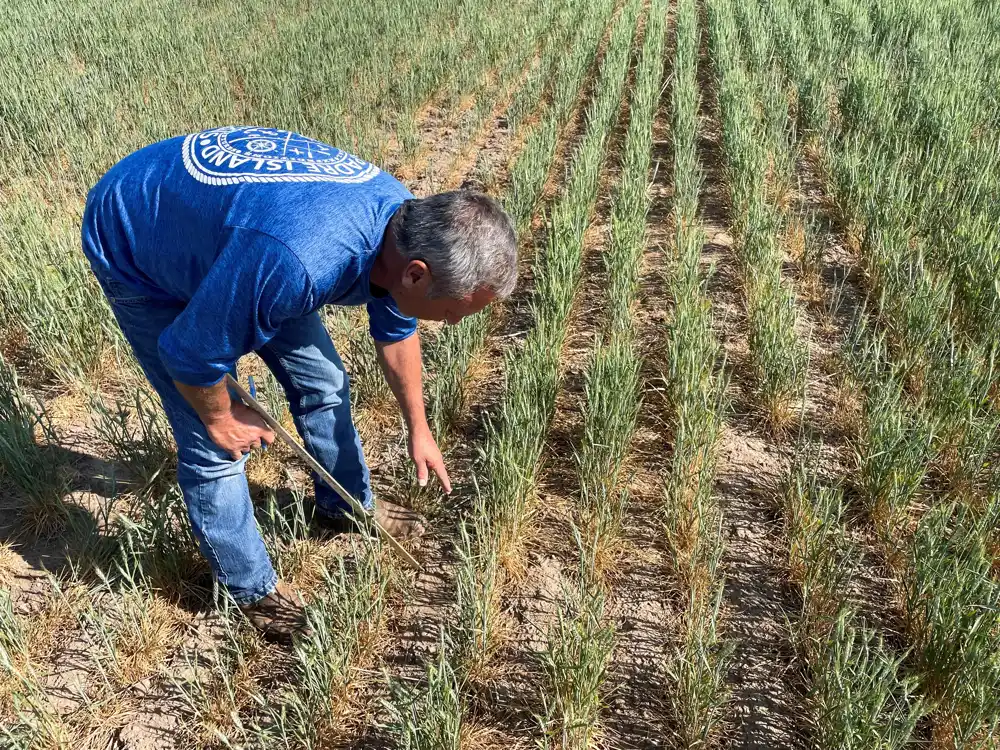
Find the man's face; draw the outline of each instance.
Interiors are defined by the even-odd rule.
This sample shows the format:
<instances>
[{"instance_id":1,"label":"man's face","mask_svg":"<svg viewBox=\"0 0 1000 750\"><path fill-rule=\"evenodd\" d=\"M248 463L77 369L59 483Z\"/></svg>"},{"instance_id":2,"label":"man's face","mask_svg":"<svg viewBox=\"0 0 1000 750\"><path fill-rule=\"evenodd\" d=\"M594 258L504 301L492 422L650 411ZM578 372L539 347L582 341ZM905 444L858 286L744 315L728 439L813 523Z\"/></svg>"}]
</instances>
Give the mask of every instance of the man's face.
<instances>
[{"instance_id":1,"label":"man's face","mask_svg":"<svg viewBox=\"0 0 1000 750\"><path fill-rule=\"evenodd\" d=\"M424 320L441 321L454 325L461 321L464 317L480 312L495 299L495 295L487 290L480 290L469 296L459 299L444 298L428 299L424 290L417 288L404 289L402 294L394 295L394 299L401 313Z\"/></svg>"},{"instance_id":2,"label":"man's face","mask_svg":"<svg viewBox=\"0 0 1000 750\"><path fill-rule=\"evenodd\" d=\"M441 321L453 325L459 322L465 317L479 312L494 300L496 294L487 290L479 290L473 294L460 299L448 298L430 298L429 293L433 284L431 271L422 260L413 260L407 264L399 281L390 290L395 303L402 314L424 320Z\"/></svg>"}]
</instances>

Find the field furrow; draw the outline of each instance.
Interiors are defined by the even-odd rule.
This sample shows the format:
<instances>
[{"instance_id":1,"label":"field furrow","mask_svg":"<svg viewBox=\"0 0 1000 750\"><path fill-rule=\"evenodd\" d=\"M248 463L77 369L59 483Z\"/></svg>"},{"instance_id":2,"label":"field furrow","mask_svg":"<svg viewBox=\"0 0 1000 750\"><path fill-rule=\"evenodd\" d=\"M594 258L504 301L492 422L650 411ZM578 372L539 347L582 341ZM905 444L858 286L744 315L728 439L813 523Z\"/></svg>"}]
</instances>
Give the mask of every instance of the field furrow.
<instances>
[{"instance_id":1,"label":"field furrow","mask_svg":"<svg viewBox=\"0 0 1000 750\"><path fill-rule=\"evenodd\" d=\"M788 585L782 532L775 496L787 469L788 450L776 436L774 414L787 414L789 394L785 388L770 389L777 372L757 366L763 361L762 340L754 337L753 306L766 294L747 283L741 245L739 205L734 193L738 186L762 182L764 176L752 172L761 162L733 169L727 141L749 135L727 116L719 71L708 58L708 47L716 54L722 3L709 3L699 73L703 86L704 128L700 135L700 157L705 176L702 213L707 239L703 260L713 268L707 288L717 334L724 351L731 406L719 434L715 490L721 512L721 534L725 541L719 562L725 577L722 600L725 637L735 646L725 683L731 691L731 725L721 745L734 748L805 747L803 694L793 666L795 654L790 627L798 618L795 598ZM773 282L780 269L772 255L763 274ZM766 307L757 311L758 325L781 324L766 317ZM775 237L763 229L768 254L774 252Z\"/></svg>"}]
</instances>

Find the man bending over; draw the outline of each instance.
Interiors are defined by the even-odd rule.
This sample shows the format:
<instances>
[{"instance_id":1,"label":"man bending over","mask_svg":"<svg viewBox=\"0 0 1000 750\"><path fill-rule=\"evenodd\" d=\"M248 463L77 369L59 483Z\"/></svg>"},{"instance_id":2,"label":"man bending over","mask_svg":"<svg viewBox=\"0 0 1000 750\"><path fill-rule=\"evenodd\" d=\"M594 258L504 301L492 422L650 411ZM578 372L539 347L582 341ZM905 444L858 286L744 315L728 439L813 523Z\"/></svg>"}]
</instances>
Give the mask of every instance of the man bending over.
<instances>
[{"instance_id":1,"label":"man bending over","mask_svg":"<svg viewBox=\"0 0 1000 750\"><path fill-rule=\"evenodd\" d=\"M256 414L230 396L224 381L242 355L256 351L283 387L298 431L310 452L398 539L424 533L419 515L372 495L369 473L350 411L348 376L319 315L323 305L365 305L381 368L401 408L407 429L409 454L422 485L434 471L446 492L451 488L445 465L425 418L417 319L457 322L511 293L516 281L516 238L510 219L493 199L470 191L452 191L417 200L390 174L344 151L291 132L267 128L223 127L156 143L131 154L112 168L89 193L82 229L83 250L144 373L160 397L178 446L178 476L196 539L211 568L255 626L272 638L285 639L304 629L304 613L291 588L279 582L256 525L245 475L247 454L273 440L273 434ZM349 531L348 508L330 487L317 480L315 526Z\"/></svg>"}]
</instances>

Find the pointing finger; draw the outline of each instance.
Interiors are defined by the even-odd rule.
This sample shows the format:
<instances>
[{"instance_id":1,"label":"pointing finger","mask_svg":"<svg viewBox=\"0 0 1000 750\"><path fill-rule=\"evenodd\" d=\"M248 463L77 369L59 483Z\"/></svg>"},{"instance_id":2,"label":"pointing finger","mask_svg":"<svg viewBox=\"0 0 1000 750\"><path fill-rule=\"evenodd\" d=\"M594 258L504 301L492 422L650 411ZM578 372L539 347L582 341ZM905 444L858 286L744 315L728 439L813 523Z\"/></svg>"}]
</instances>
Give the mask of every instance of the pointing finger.
<instances>
[{"instance_id":1,"label":"pointing finger","mask_svg":"<svg viewBox=\"0 0 1000 750\"><path fill-rule=\"evenodd\" d=\"M434 463L434 470L446 494L451 494L452 488L448 473L443 462Z\"/></svg>"}]
</instances>

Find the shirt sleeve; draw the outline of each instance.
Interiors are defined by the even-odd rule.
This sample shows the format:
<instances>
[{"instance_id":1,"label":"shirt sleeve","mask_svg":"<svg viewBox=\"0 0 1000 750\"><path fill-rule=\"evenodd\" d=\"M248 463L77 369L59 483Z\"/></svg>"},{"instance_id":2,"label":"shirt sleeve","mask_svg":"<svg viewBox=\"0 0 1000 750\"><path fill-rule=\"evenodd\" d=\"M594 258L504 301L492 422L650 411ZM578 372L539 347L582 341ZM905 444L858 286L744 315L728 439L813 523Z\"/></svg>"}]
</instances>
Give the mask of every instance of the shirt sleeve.
<instances>
[{"instance_id":1,"label":"shirt sleeve","mask_svg":"<svg viewBox=\"0 0 1000 750\"><path fill-rule=\"evenodd\" d=\"M394 343L405 339L412 335L417 329L417 319L405 316L400 312L391 296L387 295L367 304L370 333L373 339L381 343Z\"/></svg>"},{"instance_id":2,"label":"shirt sleeve","mask_svg":"<svg viewBox=\"0 0 1000 750\"><path fill-rule=\"evenodd\" d=\"M183 311L160 335L158 345L161 360L173 379L188 385L206 387L220 382L240 357L261 347L275 335L284 321L308 314L313 308L314 294L312 282L298 258L280 241L251 229L233 228L222 251Z\"/></svg>"}]
</instances>

